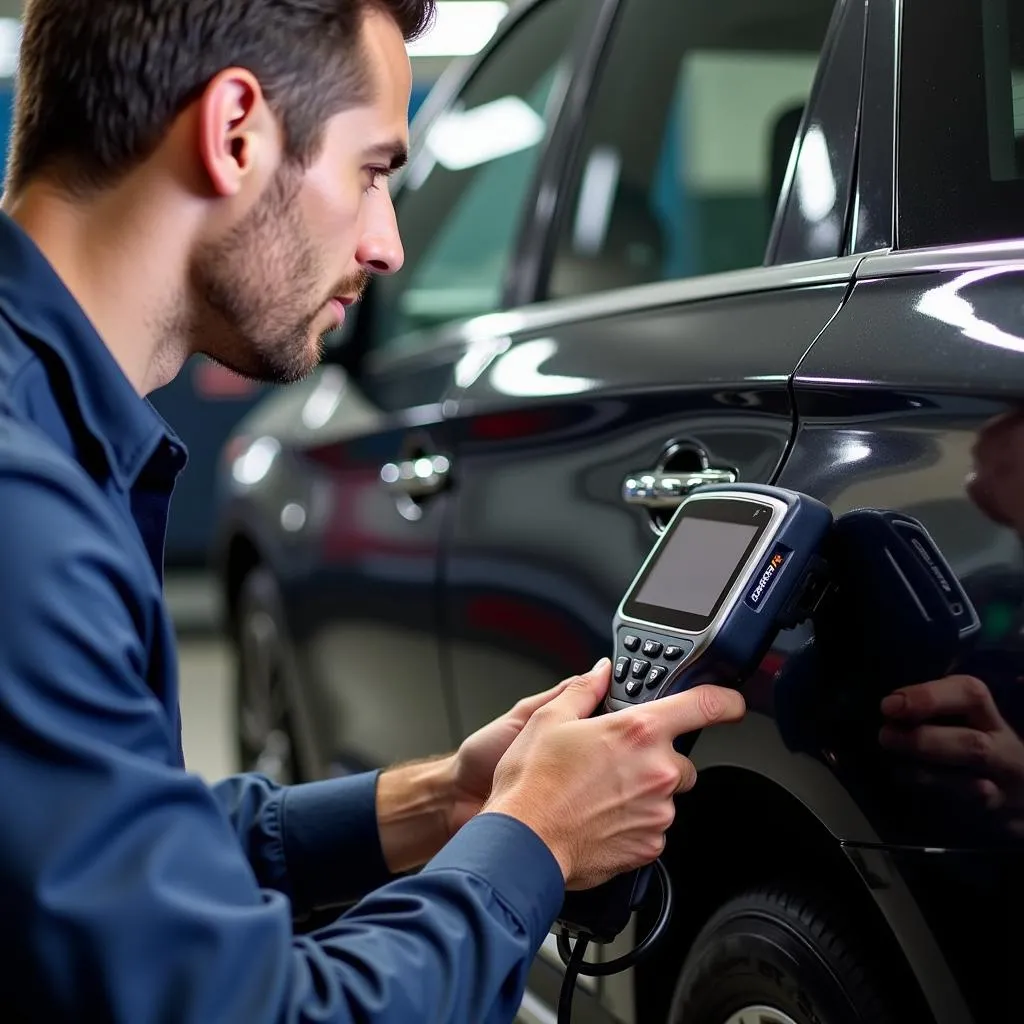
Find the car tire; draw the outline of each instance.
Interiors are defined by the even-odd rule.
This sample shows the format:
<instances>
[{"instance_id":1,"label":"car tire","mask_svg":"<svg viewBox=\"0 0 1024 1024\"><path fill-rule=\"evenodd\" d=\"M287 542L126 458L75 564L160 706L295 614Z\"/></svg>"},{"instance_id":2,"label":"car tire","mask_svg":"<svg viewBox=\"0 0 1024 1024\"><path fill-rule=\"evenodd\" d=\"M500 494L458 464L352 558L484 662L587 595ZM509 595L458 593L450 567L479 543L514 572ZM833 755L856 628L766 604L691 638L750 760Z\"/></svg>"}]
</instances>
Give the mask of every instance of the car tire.
<instances>
[{"instance_id":1,"label":"car tire","mask_svg":"<svg viewBox=\"0 0 1024 1024\"><path fill-rule=\"evenodd\" d=\"M722 906L709 920L693 944L675 992L669 1015L670 1024L896 1024L901 1018L895 1002L887 997L886 974L867 952L871 945L861 940L849 916L837 908L828 908L785 887L764 887L742 894Z\"/></svg>"},{"instance_id":2,"label":"car tire","mask_svg":"<svg viewBox=\"0 0 1024 1024\"><path fill-rule=\"evenodd\" d=\"M265 566L257 566L246 575L240 587L234 633L237 755L242 770L257 772L283 785L304 781L297 752L285 655L284 638L277 585L271 572Z\"/></svg>"}]
</instances>

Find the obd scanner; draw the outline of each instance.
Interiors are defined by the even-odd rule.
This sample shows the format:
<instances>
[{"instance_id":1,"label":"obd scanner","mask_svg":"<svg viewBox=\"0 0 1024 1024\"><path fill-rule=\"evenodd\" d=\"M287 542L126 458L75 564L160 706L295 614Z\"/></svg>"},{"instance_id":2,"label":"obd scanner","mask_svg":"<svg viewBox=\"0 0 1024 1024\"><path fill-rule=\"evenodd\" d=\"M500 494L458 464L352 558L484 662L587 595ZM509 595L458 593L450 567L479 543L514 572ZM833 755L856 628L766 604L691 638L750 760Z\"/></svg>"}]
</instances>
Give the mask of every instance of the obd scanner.
<instances>
[{"instance_id":1,"label":"obd scanner","mask_svg":"<svg viewBox=\"0 0 1024 1024\"><path fill-rule=\"evenodd\" d=\"M827 506L793 491L757 485L706 486L691 493L680 505L624 595L613 621L614 668L612 685L600 713L612 713L669 696L704 683L741 688L769 650L780 629L789 628L811 616L826 587L825 565L820 554L834 521ZM617 877L594 889L567 893L560 916L559 952L567 966L558 1019L568 1021L576 975L609 975L633 966L665 931L671 911L671 885L660 860L655 865ZM588 943L608 944L620 934L643 899L653 876L662 888L662 913L648 936L634 950L608 963L583 963ZM678 738L675 749L687 755L696 740L696 733Z\"/></svg>"}]
</instances>

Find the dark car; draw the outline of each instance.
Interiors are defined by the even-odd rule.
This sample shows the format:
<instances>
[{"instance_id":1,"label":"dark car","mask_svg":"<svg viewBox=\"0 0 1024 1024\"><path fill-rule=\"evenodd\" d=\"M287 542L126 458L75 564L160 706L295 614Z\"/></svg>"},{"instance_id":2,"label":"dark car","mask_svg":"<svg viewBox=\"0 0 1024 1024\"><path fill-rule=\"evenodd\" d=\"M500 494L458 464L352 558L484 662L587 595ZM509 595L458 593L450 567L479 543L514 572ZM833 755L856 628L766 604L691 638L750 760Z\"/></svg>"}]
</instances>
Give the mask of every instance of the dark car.
<instances>
[{"instance_id":1,"label":"dark car","mask_svg":"<svg viewBox=\"0 0 1024 1024\"><path fill-rule=\"evenodd\" d=\"M615 607L679 497L667 481L775 483L816 496L838 514L863 506L900 510L926 525L976 606L982 627L956 665L954 715L927 722L918 750L884 760L878 721L862 730L843 717L851 699L878 709L878 681L821 675L794 690L789 669L810 627L784 632L745 692L750 712L743 724L705 731L693 750L701 780L680 802L666 857L678 898L670 934L636 970L583 987L577 1020L691 1024L1000 1024L1024 1020L1024 897L1024 343L1024 2L1006 0L545 0L520 8L471 67L439 83L415 126L412 159L395 195L408 258L399 276L377 280L315 378L263 400L226 451L218 561L239 660L239 744L245 761L284 778L313 778L446 750L517 700L608 655ZM552 1021L561 963L548 945L533 972L522 1020ZM866 638L850 623L851 665ZM624 947L651 923L642 913Z\"/></svg>"}]
</instances>

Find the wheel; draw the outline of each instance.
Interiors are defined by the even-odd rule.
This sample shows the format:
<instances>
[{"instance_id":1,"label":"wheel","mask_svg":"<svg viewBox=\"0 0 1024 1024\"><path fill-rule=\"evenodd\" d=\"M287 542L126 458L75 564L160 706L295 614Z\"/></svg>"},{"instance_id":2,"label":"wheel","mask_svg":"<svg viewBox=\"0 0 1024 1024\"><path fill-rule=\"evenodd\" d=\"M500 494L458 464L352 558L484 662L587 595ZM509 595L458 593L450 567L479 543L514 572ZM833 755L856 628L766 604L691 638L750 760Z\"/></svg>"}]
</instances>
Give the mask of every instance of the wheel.
<instances>
[{"instance_id":1,"label":"wheel","mask_svg":"<svg viewBox=\"0 0 1024 1024\"><path fill-rule=\"evenodd\" d=\"M901 1019L895 1003L887 998L886 974L866 951L867 944L858 940L848 916L781 888L757 888L729 901L712 916L692 946L672 1002L669 1019L672 1024L895 1024Z\"/></svg>"},{"instance_id":2,"label":"wheel","mask_svg":"<svg viewBox=\"0 0 1024 1024\"><path fill-rule=\"evenodd\" d=\"M235 639L237 748L241 770L258 772L283 785L303 781L296 750L285 664L277 587L272 575L265 567L259 566L248 572L240 588Z\"/></svg>"}]
</instances>

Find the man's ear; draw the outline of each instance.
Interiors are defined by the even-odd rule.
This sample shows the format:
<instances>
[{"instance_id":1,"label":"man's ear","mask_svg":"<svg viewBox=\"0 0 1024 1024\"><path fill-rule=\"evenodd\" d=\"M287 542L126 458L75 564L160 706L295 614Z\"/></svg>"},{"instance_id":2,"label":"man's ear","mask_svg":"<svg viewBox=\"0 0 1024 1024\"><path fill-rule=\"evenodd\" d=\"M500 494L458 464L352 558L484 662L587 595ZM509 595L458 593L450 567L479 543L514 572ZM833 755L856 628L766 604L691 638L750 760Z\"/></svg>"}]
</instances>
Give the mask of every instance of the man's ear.
<instances>
[{"instance_id":1,"label":"man's ear","mask_svg":"<svg viewBox=\"0 0 1024 1024\"><path fill-rule=\"evenodd\" d=\"M199 136L200 158L214 193L219 196L232 196L241 191L247 179L260 179L269 175L279 158L280 143L274 119L270 115L258 80L247 69L231 68L219 73L204 90L199 105Z\"/></svg>"}]
</instances>

